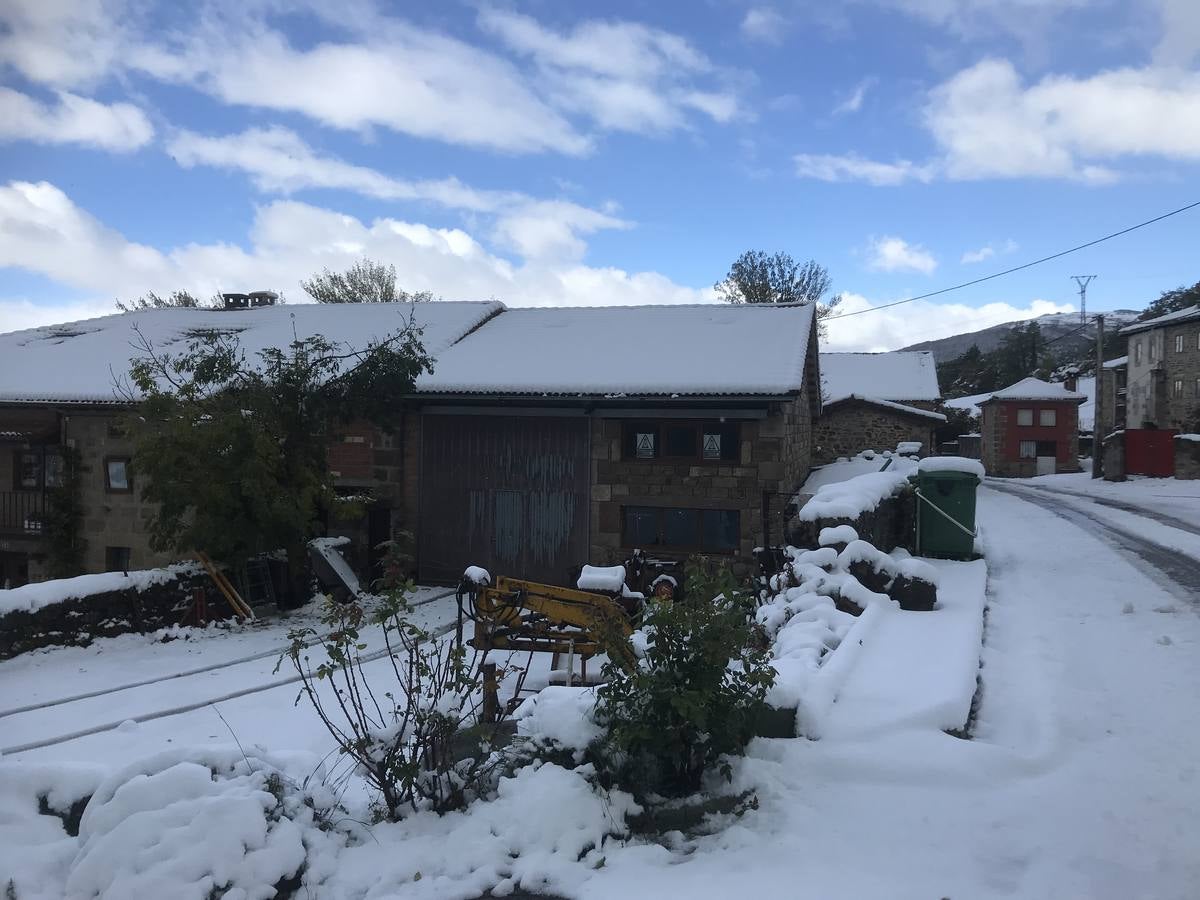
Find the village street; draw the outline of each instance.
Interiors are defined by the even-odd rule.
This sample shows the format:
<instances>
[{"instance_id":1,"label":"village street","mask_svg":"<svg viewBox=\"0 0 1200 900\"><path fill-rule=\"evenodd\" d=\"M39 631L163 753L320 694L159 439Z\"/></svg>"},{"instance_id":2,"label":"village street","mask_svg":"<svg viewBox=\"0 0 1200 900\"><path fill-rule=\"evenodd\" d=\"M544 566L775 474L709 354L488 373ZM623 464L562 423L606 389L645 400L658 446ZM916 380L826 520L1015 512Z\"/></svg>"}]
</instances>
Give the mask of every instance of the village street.
<instances>
[{"instance_id":1,"label":"village street","mask_svg":"<svg viewBox=\"0 0 1200 900\"><path fill-rule=\"evenodd\" d=\"M1200 799L1200 764L1192 751L1200 739L1200 710L1192 700L1200 675L1200 615L1191 585L1200 565L1172 550L1176 568L1158 572L1146 559L1197 537L1115 510L1127 521L1100 526L1065 505L989 481L979 494L979 518L986 542L989 577L980 702L970 741L948 736L915 714L906 719L903 697L880 719L820 740L756 740L734 770L735 787L756 790L761 808L705 837L682 840L670 851L656 843L605 844L603 868L558 860L545 889L569 897L656 896L728 897L756 890L763 895L860 898L1129 897L1184 900L1200 881L1200 837L1193 826ZM328 738L305 705L294 707L295 685L286 685L6 757L10 760L102 763L112 766L180 745L229 742L223 716L244 746L279 753L323 753ZM329 896L388 896L382 889L410 855L381 831L379 843L348 850L343 873L330 876ZM12 717L22 742L68 734L81 724L67 703L56 713ZM0 664L0 709L17 707L18 670L69 653L76 668L88 667L80 650L56 650ZM411 843L428 875L466 850L452 820L443 820L445 831L431 844ZM412 896L449 896L445 879L410 884ZM88 688L101 690L123 667L97 664ZM189 699L202 699L201 678L227 686L211 674L182 680ZM111 708L131 718L158 710L133 705ZM237 687L254 687L248 680L266 668L241 668Z\"/></svg>"}]
</instances>

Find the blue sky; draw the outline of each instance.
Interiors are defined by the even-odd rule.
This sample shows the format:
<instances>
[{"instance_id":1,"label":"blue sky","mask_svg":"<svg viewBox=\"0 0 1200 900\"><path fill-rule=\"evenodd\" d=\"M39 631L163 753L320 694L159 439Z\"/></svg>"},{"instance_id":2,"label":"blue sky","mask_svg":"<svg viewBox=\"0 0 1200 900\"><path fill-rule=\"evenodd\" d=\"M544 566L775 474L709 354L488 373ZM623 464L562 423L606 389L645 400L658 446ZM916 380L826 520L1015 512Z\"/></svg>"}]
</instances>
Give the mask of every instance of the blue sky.
<instances>
[{"instance_id":1,"label":"blue sky","mask_svg":"<svg viewBox=\"0 0 1200 900\"><path fill-rule=\"evenodd\" d=\"M853 0L843 3L658 3L386 6L358 0L339 5L269 2L175 4L7 0L0 19L0 330L104 313L120 298L184 287L197 293L272 288L299 302L299 279L324 267L343 268L361 255L396 264L402 285L456 299L497 298L514 305L705 301L734 258L744 249L784 250L825 264L852 311L923 293L1082 242L1200 198L1200 4L1189 0ZM846 318L831 329L832 347L883 349L1074 305L1073 273L1094 273L1089 308L1141 307L1166 288L1194 282L1199 210L1055 263L942 298Z\"/></svg>"}]
</instances>

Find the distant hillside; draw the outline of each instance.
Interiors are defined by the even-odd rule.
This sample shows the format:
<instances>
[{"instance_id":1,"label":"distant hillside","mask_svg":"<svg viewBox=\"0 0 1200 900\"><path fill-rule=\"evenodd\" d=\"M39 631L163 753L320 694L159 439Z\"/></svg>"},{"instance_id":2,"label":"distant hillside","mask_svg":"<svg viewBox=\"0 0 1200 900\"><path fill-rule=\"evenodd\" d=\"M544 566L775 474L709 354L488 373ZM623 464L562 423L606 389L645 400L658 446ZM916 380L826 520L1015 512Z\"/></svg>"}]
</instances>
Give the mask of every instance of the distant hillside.
<instances>
[{"instance_id":1,"label":"distant hillside","mask_svg":"<svg viewBox=\"0 0 1200 900\"><path fill-rule=\"evenodd\" d=\"M956 358L975 345L983 353L988 353L999 348L1005 338L1015 326L1024 324L1029 321L1038 323L1043 338L1048 341L1057 339L1080 327L1079 313L1062 313L1046 315L1021 322L1006 323L978 331L914 344L901 349L908 350L926 350L932 352L936 362L941 363ZM1095 331L1093 326L1089 326L1076 334L1055 343L1055 351L1065 357L1084 353L1095 343ZM1104 311L1107 329L1133 321L1141 312L1134 310Z\"/></svg>"}]
</instances>

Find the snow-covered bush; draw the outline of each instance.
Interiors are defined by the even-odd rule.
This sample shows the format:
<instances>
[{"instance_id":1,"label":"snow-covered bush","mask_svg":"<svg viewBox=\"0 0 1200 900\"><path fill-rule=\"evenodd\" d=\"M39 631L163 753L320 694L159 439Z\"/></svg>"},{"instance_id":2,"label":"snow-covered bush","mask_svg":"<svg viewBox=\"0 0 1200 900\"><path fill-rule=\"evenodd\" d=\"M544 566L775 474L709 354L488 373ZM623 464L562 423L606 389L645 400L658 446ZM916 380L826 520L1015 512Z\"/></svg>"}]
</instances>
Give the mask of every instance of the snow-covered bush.
<instances>
[{"instance_id":1,"label":"snow-covered bush","mask_svg":"<svg viewBox=\"0 0 1200 900\"><path fill-rule=\"evenodd\" d=\"M683 796L699 790L705 772L717 768L727 779L731 773L726 754L740 754L753 735L755 721L775 675L767 652L755 638L740 591L726 567L709 576L694 560L687 567L688 602L651 602L645 616L637 668L630 672L614 661L604 667L606 683L598 689L594 718L604 732L590 751L601 778L627 790L640 799L650 795Z\"/></svg>"},{"instance_id":2,"label":"snow-covered bush","mask_svg":"<svg viewBox=\"0 0 1200 900\"><path fill-rule=\"evenodd\" d=\"M480 653L437 638L408 621L405 596L414 587L407 583L389 593L370 616L359 602L339 603L327 599L319 628L305 627L288 633L292 643L286 653L300 677L303 692L344 755L354 762L357 772L378 793L377 816L394 821L409 812L428 809L441 813L460 808L493 788L503 758L493 750L504 715L502 709L494 722L484 722ZM365 625L381 626L382 646L370 652L361 632ZM380 685L378 673L391 670L387 685ZM385 661L368 669L367 664L381 659Z\"/></svg>"}]
</instances>

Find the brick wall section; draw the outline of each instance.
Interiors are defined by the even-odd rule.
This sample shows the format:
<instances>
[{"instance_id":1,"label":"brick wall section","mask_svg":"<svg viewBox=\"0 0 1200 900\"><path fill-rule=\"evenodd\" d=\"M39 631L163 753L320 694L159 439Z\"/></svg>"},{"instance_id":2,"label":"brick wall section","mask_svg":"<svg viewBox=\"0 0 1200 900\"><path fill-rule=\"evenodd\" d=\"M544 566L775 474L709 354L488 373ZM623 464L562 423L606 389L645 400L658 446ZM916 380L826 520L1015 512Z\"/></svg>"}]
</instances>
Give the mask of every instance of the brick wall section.
<instances>
[{"instance_id":1,"label":"brick wall section","mask_svg":"<svg viewBox=\"0 0 1200 900\"><path fill-rule=\"evenodd\" d=\"M1195 480L1200 478L1200 441L1192 440L1185 440L1177 438L1173 441L1175 445L1175 477L1179 479Z\"/></svg>"},{"instance_id":2,"label":"brick wall section","mask_svg":"<svg viewBox=\"0 0 1200 900\"><path fill-rule=\"evenodd\" d=\"M746 570L751 563L753 548L763 543L763 492L791 492L808 474L810 461L811 423L807 396L802 394L790 402L775 405L766 419L741 421L738 459L718 463L680 462L665 460L627 460L622 458L622 420L593 418L591 428L592 484L589 562L599 565L621 563L633 548L622 544L623 509L624 505L738 510L741 532L738 550L733 559L735 570ZM771 500L773 511L781 511L787 498L773 494ZM783 536L781 531L771 536L777 543ZM672 556L666 551L652 551L657 555Z\"/></svg>"},{"instance_id":3,"label":"brick wall section","mask_svg":"<svg viewBox=\"0 0 1200 900\"><path fill-rule=\"evenodd\" d=\"M1056 441L1056 473L1080 472L1078 460L1078 405L1072 402L1058 402L1013 400L989 402L982 406L982 441L981 456L986 472L990 475L1006 477L1031 477L1036 475L1036 459L1021 459L1019 455L1020 441ZM1057 411L1055 426L1039 426L1039 410L1052 408ZM1018 409L1033 409L1033 423L1030 427L1017 425L1017 413Z\"/></svg>"},{"instance_id":4,"label":"brick wall section","mask_svg":"<svg viewBox=\"0 0 1200 900\"><path fill-rule=\"evenodd\" d=\"M819 465L831 462L840 457L851 457L864 450L894 450L900 441L916 441L922 444L922 452L927 455L933 446L936 423L932 420L888 410L862 401L853 401L827 408L815 426L813 442L814 463Z\"/></svg>"}]
</instances>

